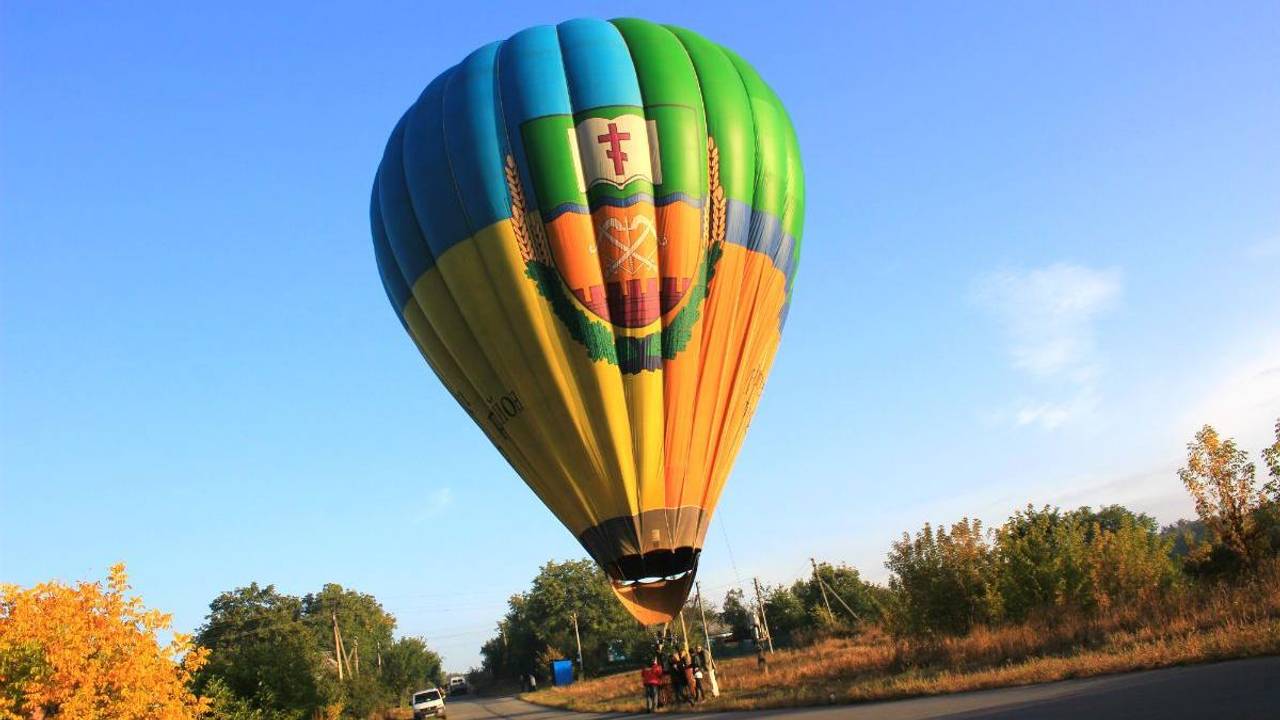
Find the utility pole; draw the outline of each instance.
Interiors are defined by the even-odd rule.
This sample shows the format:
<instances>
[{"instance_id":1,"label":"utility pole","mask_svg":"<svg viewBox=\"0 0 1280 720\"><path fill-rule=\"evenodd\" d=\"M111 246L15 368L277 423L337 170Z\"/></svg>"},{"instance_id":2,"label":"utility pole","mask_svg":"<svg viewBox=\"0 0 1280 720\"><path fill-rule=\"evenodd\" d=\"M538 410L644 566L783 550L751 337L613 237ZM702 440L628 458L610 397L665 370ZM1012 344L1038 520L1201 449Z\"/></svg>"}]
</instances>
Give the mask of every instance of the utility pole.
<instances>
[{"instance_id":1,"label":"utility pole","mask_svg":"<svg viewBox=\"0 0 1280 720\"><path fill-rule=\"evenodd\" d=\"M834 615L829 602L826 591L825 584L820 575L815 559L811 557L811 564L813 568L814 578L818 585L822 596L823 601L829 616L834 620Z\"/></svg>"},{"instance_id":2,"label":"utility pole","mask_svg":"<svg viewBox=\"0 0 1280 720\"><path fill-rule=\"evenodd\" d=\"M762 599L758 578L753 578L754 585L760 619L762 623L770 654L774 652L772 640Z\"/></svg>"},{"instance_id":3,"label":"utility pole","mask_svg":"<svg viewBox=\"0 0 1280 720\"><path fill-rule=\"evenodd\" d=\"M338 668L338 676L340 681L344 680L342 646L338 624L336 618L336 613L331 613L334 639L334 653Z\"/></svg>"},{"instance_id":4,"label":"utility pole","mask_svg":"<svg viewBox=\"0 0 1280 720\"><path fill-rule=\"evenodd\" d=\"M579 631L577 615L575 611L571 616L573 623L575 634L575 640L577 645L579 669L585 679L585 668L583 662L583 658Z\"/></svg>"}]
</instances>

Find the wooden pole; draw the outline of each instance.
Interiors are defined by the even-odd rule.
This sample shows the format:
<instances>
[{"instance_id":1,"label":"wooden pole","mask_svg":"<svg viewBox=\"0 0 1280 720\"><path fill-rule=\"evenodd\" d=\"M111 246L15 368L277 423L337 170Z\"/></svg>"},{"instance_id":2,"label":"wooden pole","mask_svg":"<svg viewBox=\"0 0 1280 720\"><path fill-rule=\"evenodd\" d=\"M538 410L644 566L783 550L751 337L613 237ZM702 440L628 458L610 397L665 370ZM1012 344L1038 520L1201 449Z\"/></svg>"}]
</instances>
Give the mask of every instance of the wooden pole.
<instances>
[{"instance_id":1,"label":"wooden pole","mask_svg":"<svg viewBox=\"0 0 1280 720\"><path fill-rule=\"evenodd\" d=\"M827 595L825 585L819 573L815 559L811 557L811 564L813 568L814 578L818 585L822 596L823 601L829 616L834 620L834 614L831 608Z\"/></svg>"},{"instance_id":2,"label":"wooden pole","mask_svg":"<svg viewBox=\"0 0 1280 720\"><path fill-rule=\"evenodd\" d=\"M859 620L858 616L843 599L841 595L832 588L831 593L835 596L837 600L849 613L855 622Z\"/></svg>"},{"instance_id":3,"label":"wooden pole","mask_svg":"<svg viewBox=\"0 0 1280 720\"><path fill-rule=\"evenodd\" d=\"M585 667L583 662L583 658L579 630L577 618L577 614L575 611L571 616L574 628L578 654L578 662L580 671L585 679Z\"/></svg>"},{"instance_id":4,"label":"wooden pole","mask_svg":"<svg viewBox=\"0 0 1280 720\"><path fill-rule=\"evenodd\" d=\"M700 583L695 582L696 594L696 598L703 625L707 666L704 670L707 676L712 691L713 697L719 697L720 693L715 670L715 666L710 636L700 590Z\"/></svg>"},{"instance_id":5,"label":"wooden pole","mask_svg":"<svg viewBox=\"0 0 1280 720\"><path fill-rule=\"evenodd\" d=\"M683 614L683 608L679 611L679 616L683 639L683 648L686 655L689 651L689 645L687 628Z\"/></svg>"},{"instance_id":6,"label":"wooden pole","mask_svg":"<svg viewBox=\"0 0 1280 720\"><path fill-rule=\"evenodd\" d=\"M762 599L758 578L753 578L754 585L759 613L769 650L770 654L774 653L774 648Z\"/></svg>"},{"instance_id":7,"label":"wooden pole","mask_svg":"<svg viewBox=\"0 0 1280 720\"><path fill-rule=\"evenodd\" d=\"M709 629L707 623L704 606L702 601L699 582L695 582L696 594L696 600L703 625L705 646L709 658L712 658L712 645L709 634Z\"/></svg>"},{"instance_id":8,"label":"wooden pole","mask_svg":"<svg viewBox=\"0 0 1280 720\"><path fill-rule=\"evenodd\" d=\"M340 681L344 680L342 647L339 629L336 617L336 613L331 613L334 639L334 653L338 668L338 676Z\"/></svg>"}]
</instances>

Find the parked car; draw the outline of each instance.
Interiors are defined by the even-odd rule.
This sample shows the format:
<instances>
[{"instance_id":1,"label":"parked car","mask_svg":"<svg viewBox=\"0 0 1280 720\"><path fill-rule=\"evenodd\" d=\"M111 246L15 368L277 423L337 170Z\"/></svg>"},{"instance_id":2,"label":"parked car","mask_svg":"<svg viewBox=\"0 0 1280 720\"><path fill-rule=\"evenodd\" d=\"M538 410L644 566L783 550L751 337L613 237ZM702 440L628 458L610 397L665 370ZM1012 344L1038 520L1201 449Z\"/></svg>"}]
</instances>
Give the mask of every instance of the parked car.
<instances>
[{"instance_id":1,"label":"parked car","mask_svg":"<svg viewBox=\"0 0 1280 720\"><path fill-rule=\"evenodd\" d=\"M431 688L414 693L411 703L414 720L422 720L433 717L442 719L446 717L445 703L443 694L438 688Z\"/></svg>"}]
</instances>

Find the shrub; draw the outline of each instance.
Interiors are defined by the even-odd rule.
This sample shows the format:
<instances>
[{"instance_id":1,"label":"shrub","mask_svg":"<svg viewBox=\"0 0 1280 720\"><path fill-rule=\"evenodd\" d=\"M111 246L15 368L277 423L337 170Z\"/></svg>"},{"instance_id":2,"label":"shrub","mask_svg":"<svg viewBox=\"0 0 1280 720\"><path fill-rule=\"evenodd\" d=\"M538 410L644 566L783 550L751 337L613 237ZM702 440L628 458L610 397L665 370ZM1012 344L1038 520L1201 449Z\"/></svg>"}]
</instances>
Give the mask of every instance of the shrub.
<instances>
[{"instance_id":1,"label":"shrub","mask_svg":"<svg viewBox=\"0 0 1280 720\"><path fill-rule=\"evenodd\" d=\"M906 534L892 546L885 566L891 571L890 588L896 596L887 622L895 632L909 634L964 634L976 625L991 623L1001 616L1001 600L996 588L996 557L979 521L966 518L947 529L933 528L928 524L913 538Z\"/></svg>"}]
</instances>

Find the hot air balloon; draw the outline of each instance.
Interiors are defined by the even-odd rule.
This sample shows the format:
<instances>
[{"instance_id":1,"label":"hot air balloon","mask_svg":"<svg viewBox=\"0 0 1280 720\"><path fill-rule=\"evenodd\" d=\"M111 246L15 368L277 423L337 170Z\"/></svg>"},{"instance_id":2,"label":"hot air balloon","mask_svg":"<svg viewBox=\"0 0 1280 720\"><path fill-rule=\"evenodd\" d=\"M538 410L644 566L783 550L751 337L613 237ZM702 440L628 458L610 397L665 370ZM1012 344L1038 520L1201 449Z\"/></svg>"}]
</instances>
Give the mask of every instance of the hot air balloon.
<instances>
[{"instance_id":1,"label":"hot air balloon","mask_svg":"<svg viewBox=\"0 0 1280 720\"><path fill-rule=\"evenodd\" d=\"M576 537L607 574L624 606L646 626L671 620L688 596L709 522L762 391L787 313L799 254L804 204L803 171L794 130L777 96L739 55L687 30L633 19L581 20L530 28L477 50L433 80L393 129L376 175L371 202L372 235L380 277L396 314L435 374L535 494Z\"/></svg>"}]
</instances>

